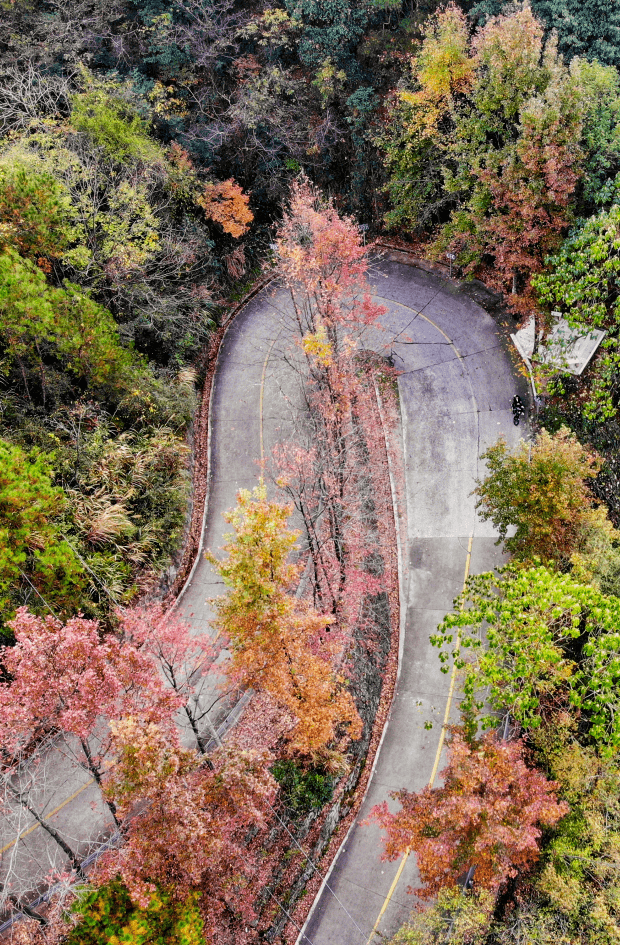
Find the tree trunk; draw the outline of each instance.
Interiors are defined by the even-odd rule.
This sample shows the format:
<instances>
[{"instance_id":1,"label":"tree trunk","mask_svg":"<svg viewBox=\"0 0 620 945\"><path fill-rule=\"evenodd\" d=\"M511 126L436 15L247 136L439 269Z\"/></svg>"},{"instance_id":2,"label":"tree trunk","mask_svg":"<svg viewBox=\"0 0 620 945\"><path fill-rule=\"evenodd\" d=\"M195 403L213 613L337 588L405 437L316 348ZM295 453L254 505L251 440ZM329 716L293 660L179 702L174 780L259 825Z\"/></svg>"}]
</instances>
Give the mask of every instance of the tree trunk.
<instances>
[{"instance_id":1,"label":"tree trunk","mask_svg":"<svg viewBox=\"0 0 620 945\"><path fill-rule=\"evenodd\" d=\"M42 927L46 927L49 923L44 917L32 909L26 903L20 902L16 896L10 896L9 900L15 909L17 911L36 921L42 925Z\"/></svg>"},{"instance_id":2,"label":"tree trunk","mask_svg":"<svg viewBox=\"0 0 620 945\"><path fill-rule=\"evenodd\" d=\"M212 761L206 755L206 745L202 736L200 733L194 716L187 705L185 705L184 710L186 714L192 730L196 739L197 745L201 754L205 756L206 763L210 770L215 770L215 767Z\"/></svg>"},{"instance_id":3,"label":"tree trunk","mask_svg":"<svg viewBox=\"0 0 620 945\"><path fill-rule=\"evenodd\" d=\"M80 859L66 842L54 828L32 808L30 804L23 798L19 792L9 785L9 790L15 800L29 812L39 824L57 844L62 850L70 861L73 868L82 876L84 876Z\"/></svg>"},{"instance_id":4,"label":"tree trunk","mask_svg":"<svg viewBox=\"0 0 620 945\"><path fill-rule=\"evenodd\" d=\"M80 739L86 762L86 767L93 777L99 788L103 798L110 811L117 828L121 829L121 821L118 819L116 805L106 797L103 789L101 771L94 761L88 743L85 739Z\"/></svg>"}]
</instances>

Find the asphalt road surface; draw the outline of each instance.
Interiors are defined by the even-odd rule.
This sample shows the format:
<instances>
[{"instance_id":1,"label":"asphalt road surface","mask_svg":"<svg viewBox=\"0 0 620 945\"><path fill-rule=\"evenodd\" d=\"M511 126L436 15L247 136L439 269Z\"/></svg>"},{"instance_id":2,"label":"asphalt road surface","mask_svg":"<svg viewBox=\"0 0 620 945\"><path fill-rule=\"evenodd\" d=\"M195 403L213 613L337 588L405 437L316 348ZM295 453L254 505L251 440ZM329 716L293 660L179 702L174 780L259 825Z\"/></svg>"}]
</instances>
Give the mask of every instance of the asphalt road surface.
<instances>
[{"instance_id":1,"label":"asphalt road surface","mask_svg":"<svg viewBox=\"0 0 620 945\"><path fill-rule=\"evenodd\" d=\"M431 781L444 762L440 739L450 684L428 639L463 588L465 574L486 571L502 561L492 527L478 519L472 494L475 479L484 471L478 456L502 434L511 443L528 432L525 425L515 429L509 405L517 389L525 399L524 381L518 381L498 329L491 317L450 283L389 258L379 265L373 281L377 298L389 308L382 320L386 337L395 336L391 348L398 371L404 437L408 539L404 555L404 634L401 640L400 669L393 705L361 813L347 836L298 941L310 945L365 945L389 938L409 916L414 905L406 887L419 885L414 856L399 862L382 862L380 828L360 824L374 805L389 799L389 792L399 789L419 790ZM448 717L454 720L458 693Z\"/></svg>"},{"instance_id":2,"label":"asphalt road surface","mask_svg":"<svg viewBox=\"0 0 620 945\"><path fill-rule=\"evenodd\" d=\"M491 529L477 520L471 490L480 471L479 454L503 433L511 442L527 429L514 429L509 405L517 389L525 397L523 381L518 383L494 321L452 284L389 257L375 264L371 280L376 296L389 310L364 344L392 357L398 371L405 447L408 541L403 553L406 625L401 645L401 667L394 704L360 819L392 790L404 787L415 790L427 783L435 766L449 680L439 672L439 663L428 639L462 587L467 561L472 572L489 569L500 560ZM203 544L217 554L227 528L221 513L233 506L238 489L256 485L261 457L268 458L274 444L288 435L299 409L298 381L289 367L288 309L285 296L268 288L251 301L230 325L221 350L213 392L210 487ZM363 945L395 930L411 910L405 887L416 882L413 858L403 865L381 862L379 829L356 824L350 832L305 928L303 941L315 945ZM79 850L87 852L108 819L96 790L83 773L71 767L62 753L49 759L50 776L39 802L52 823ZM16 845L13 825L0 822L0 880L8 868L16 880L15 893L26 892L59 859L54 843L22 810L19 815L22 837ZM212 634L210 599L224 589L212 567L202 558L178 605L197 634ZM217 700L219 679L213 677L206 701ZM211 720L221 724L220 702L215 704ZM435 723L430 731L423 726L428 719Z\"/></svg>"}]
</instances>

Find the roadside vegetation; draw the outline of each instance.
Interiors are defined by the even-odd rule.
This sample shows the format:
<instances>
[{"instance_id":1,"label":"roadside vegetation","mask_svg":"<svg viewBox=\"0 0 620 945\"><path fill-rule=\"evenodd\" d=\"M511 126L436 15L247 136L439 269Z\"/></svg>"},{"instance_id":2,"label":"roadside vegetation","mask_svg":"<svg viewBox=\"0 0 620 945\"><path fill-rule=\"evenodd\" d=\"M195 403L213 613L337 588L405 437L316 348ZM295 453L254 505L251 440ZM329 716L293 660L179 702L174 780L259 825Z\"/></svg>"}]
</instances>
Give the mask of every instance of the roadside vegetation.
<instances>
[{"instance_id":1,"label":"roadside vegetation","mask_svg":"<svg viewBox=\"0 0 620 945\"><path fill-rule=\"evenodd\" d=\"M189 626L150 595L130 604L108 595L106 615L73 614L59 595L69 596L82 573L64 569L62 583L49 577L55 561L47 547L32 557L47 585L39 592L40 608L21 606L6 620L10 636L0 654L5 674L0 683L0 741L3 751L0 785L0 809L5 827L18 843L23 816L34 817L52 849L49 865L14 856L4 860L3 904L28 916L13 932L24 945L89 942L98 923L103 942L135 931L136 941L218 942L248 943L287 913L288 885L308 864L292 830L308 830L335 793L352 792L361 773L374 718L356 675L355 653L367 669L376 662L377 688L390 643L390 610L395 601L396 570L391 559L393 516L386 467L385 443L371 367L360 358L361 336L384 311L370 300L367 281L368 254L354 220L343 216L305 179L298 180L276 235L279 276L294 300L287 356L307 409L292 437L279 445L271 461L273 483L282 498L269 499L265 482L239 493L236 507L224 515L232 529L218 559L208 553L227 590L215 603L216 646L205 636L192 636ZM46 812L56 763L97 783L110 834L84 845L60 830ZM41 453L26 459L15 447L6 447L10 458L24 467L13 488L28 486L40 499L6 511L21 526L5 568L22 566L17 538L25 544L33 521L48 524L65 499ZM223 693L254 693L243 717L224 745L213 739L207 720L215 675L223 681ZM53 901L33 916L28 897L34 883L54 881ZM133 487L140 467L134 431L122 467ZM293 530L289 521L295 509L304 530ZM53 610L43 592L57 594ZM307 571L306 592L295 593Z\"/></svg>"},{"instance_id":2,"label":"roadside vegetation","mask_svg":"<svg viewBox=\"0 0 620 945\"><path fill-rule=\"evenodd\" d=\"M50 913L18 924L15 942L253 942L287 892L289 845L273 835L274 817L299 822L341 788L370 725L355 702L355 653L384 672L379 629L393 590L381 468L382 437L371 370L360 358L362 331L382 314L367 293L368 258L358 223L438 261L451 253L460 276L480 278L499 293L515 319L534 313L538 329L558 310L576 327L606 329L606 338L587 373L540 375L545 400L535 440L512 451L501 441L487 452L488 476L476 486L482 515L493 521L513 559L499 574L474 577L434 637L446 669L456 664L464 686L463 724L452 732L443 788L416 795L399 791L400 812L376 812L388 835L388 855L416 849L427 908L394 940L400 945L429 942L600 945L620 942L618 827L620 524L619 331L620 15L601 0L520 3L365 0L288 0L272 6L227 0L80 0L72 4L19 0L3 6L0 45L0 586L2 798L18 835L23 811L38 818L60 852L36 880L82 881L83 854L59 834L41 810L50 746L62 741L69 759L98 783L116 838L73 905L60 892ZM233 748L208 749L203 682L218 656L155 602L170 588L189 516L192 425L206 368L204 352L224 310L267 266L292 295L291 356L309 416L266 464L281 499L270 501L263 481L228 513L231 533L220 571L227 588L216 622L232 653L224 673L231 688L256 690L265 724L250 725ZM27 911L21 876L1 889L4 906ZM475 864L474 893L455 892L455 880ZM301 573L293 547L308 561L304 593L293 596ZM195 738L190 748L179 738L179 718Z\"/></svg>"},{"instance_id":3,"label":"roadside vegetation","mask_svg":"<svg viewBox=\"0 0 620 945\"><path fill-rule=\"evenodd\" d=\"M565 427L553 435L542 429L533 441L510 451L502 439L484 455L489 472L476 488L482 517L493 521L512 560L498 571L473 576L432 639L446 672L456 669L462 690L461 723L451 729L443 787L412 794L405 790L394 795L402 808L391 814L385 805L374 813L387 832L385 855L393 859L411 847L416 853L422 883L417 896L434 901L395 936L393 945L419 945L443 940L484 945L563 942L580 945L617 941L619 925L617 855L618 831L618 698L620 678L618 623L620 618L618 533L590 488L601 459L583 448ZM457 883L475 866L473 888L461 891Z\"/></svg>"}]
</instances>

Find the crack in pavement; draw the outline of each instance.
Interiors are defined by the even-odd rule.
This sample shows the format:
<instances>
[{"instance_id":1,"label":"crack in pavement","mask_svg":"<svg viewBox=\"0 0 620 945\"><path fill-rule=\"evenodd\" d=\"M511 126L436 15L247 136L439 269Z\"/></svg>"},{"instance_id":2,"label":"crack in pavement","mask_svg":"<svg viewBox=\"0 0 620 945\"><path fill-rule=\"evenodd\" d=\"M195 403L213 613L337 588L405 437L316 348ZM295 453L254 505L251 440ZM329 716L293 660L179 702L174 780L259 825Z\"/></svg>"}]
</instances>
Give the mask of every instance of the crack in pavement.
<instances>
[{"instance_id":1,"label":"crack in pavement","mask_svg":"<svg viewBox=\"0 0 620 945\"><path fill-rule=\"evenodd\" d=\"M445 359L407 371L398 371L399 377L417 373L433 367L450 363L455 360L464 361L469 358L504 347L501 343L500 344L480 349L465 355L457 355L451 358ZM428 344L447 345L454 347L452 343L444 342L428 343ZM398 344L412 344L412 342L405 343L399 341Z\"/></svg>"}]
</instances>

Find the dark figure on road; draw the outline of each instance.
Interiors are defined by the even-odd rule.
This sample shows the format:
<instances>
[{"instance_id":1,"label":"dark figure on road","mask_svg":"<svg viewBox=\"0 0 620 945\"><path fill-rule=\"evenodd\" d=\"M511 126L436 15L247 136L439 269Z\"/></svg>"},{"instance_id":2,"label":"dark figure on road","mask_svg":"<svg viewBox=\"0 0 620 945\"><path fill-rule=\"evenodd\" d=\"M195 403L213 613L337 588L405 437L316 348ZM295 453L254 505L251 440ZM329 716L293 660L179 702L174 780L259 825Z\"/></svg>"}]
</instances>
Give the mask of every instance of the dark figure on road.
<instances>
[{"instance_id":1,"label":"dark figure on road","mask_svg":"<svg viewBox=\"0 0 620 945\"><path fill-rule=\"evenodd\" d=\"M514 425L516 426L519 425L520 418L525 415L526 410L523 402L519 395L515 395L512 401L512 409Z\"/></svg>"}]
</instances>

